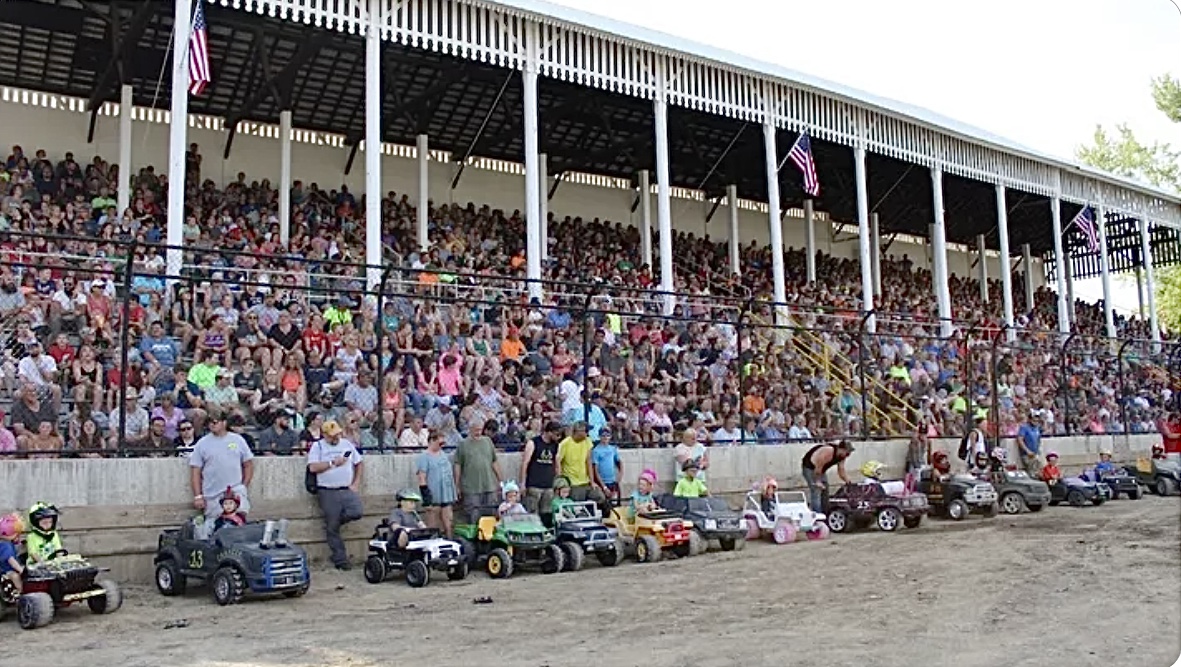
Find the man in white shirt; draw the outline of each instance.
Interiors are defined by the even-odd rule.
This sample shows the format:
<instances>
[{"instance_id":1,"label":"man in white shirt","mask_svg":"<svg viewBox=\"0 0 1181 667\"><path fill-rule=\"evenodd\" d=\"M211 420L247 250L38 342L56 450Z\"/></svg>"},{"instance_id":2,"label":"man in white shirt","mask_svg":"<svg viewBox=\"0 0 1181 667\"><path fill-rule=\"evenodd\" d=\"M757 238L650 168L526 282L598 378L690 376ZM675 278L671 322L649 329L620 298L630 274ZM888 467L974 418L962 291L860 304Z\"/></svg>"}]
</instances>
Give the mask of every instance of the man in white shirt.
<instances>
[{"instance_id":1,"label":"man in white shirt","mask_svg":"<svg viewBox=\"0 0 1181 667\"><path fill-rule=\"evenodd\" d=\"M399 437L398 445L398 449L404 451L421 451L426 449L429 443L429 431L424 425L422 416L414 415L405 427Z\"/></svg>"},{"instance_id":2,"label":"man in white shirt","mask_svg":"<svg viewBox=\"0 0 1181 667\"><path fill-rule=\"evenodd\" d=\"M26 346L27 355L18 361L17 376L24 383L30 384L36 387L38 392L42 398L50 398L55 410L60 411L62 395L62 388L58 381L58 367L53 357L43 353L41 343L35 339L29 342Z\"/></svg>"},{"instance_id":3,"label":"man in white shirt","mask_svg":"<svg viewBox=\"0 0 1181 667\"><path fill-rule=\"evenodd\" d=\"M363 458L352 442L342 437L343 429L336 421L330 420L322 424L321 431L323 438L312 445L307 455L307 470L316 476L317 498L325 520L326 537L334 566L339 570L346 571L351 569L346 548L339 532L342 526L363 517L363 508L359 494L363 473Z\"/></svg>"},{"instance_id":4,"label":"man in white shirt","mask_svg":"<svg viewBox=\"0 0 1181 667\"><path fill-rule=\"evenodd\" d=\"M714 431L711 442L715 446L735 446L742 444L743 435L742 431L738 428L737 419L732 415L727 416L723 425Z\"/></svg>"}]
</instances>

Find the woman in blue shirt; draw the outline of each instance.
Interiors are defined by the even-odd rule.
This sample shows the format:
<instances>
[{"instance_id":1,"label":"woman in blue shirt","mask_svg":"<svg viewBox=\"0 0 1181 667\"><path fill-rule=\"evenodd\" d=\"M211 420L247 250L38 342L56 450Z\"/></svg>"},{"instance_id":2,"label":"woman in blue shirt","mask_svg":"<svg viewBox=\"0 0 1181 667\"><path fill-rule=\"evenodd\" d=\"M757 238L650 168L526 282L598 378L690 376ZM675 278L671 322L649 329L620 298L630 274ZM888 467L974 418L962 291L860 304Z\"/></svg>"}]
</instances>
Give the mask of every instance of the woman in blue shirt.
<instances>
[{"instance_id":1,"label":"woman in blue shirt","mask_svg":"<svg viewBox=\"0 0 1181 667\"><path fill-rule=\"evenodd\" d=\"M453 504L457 502L458 496L454 481L452 463L447 454L442 451L444 436L440 433L432 431L429 437L427 451L420 453L415 459L415 471L427 518L428 524L441 530L447 537L451 537L453 529Z\"/></svg>"}]
</instances>

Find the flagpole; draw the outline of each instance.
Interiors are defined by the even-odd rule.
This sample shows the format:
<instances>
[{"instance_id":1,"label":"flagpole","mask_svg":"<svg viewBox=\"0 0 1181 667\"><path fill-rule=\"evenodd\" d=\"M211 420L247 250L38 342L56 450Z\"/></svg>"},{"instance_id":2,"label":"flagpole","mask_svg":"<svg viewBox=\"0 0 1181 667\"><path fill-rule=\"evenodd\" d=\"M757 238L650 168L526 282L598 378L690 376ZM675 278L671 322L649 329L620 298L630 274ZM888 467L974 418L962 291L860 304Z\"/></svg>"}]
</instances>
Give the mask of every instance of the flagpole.
<instances>
[{"instance_id":1,"label":"flagpole","mask_svg":"<svg viewBox=\"0 0 1181 667\"><path fill-rule=\"evenodd\" d=\"M791 154L796 148L803 137L807 134L801 131L783 159L779 163L776 169L777 174L788 161Z\"/></svg>"},{"instance_id":2,"label":"flagpole","mask_svg":"<svg viewBox=\"0 0 1181 667\"><path fill-rule=\"evenodd\" d=\"M167 277L171 280L180 278L183 261L182 246L185 214L186 151L189 84L188 55L192 16L192 0L175 0L174 14L173 65L171 88L169 156L167 209L167 243L169 247L166 254Z\"/></svg>"}]
</instances>

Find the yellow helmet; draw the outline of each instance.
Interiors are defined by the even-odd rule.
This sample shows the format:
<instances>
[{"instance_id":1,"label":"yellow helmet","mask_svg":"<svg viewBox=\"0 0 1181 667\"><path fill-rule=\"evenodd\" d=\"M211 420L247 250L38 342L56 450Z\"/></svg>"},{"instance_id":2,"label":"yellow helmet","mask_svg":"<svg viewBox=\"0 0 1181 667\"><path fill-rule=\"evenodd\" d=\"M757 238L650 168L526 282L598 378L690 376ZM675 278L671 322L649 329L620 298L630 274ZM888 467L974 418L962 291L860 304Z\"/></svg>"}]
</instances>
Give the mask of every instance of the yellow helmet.
<instances>
[{"instance_id":1,"label":"yellow helmet","mask_svg":"<svg viewBox=\"0 0 1181 667\"><path fill-rule=\"evenodd\" d=\"M884 470L886 466L880 462L872 460L866 462L861 466L860 471L863 476L868 479L877 479Z\"/></svg>"}]
</instances>

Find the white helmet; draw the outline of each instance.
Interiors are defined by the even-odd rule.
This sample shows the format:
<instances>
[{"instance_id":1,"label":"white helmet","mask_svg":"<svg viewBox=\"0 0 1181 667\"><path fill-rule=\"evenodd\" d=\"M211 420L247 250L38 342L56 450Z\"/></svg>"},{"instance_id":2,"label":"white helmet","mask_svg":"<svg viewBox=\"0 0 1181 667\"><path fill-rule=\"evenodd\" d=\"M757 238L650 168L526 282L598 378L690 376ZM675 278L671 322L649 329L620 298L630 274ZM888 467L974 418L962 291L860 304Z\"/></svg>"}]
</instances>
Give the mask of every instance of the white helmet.
<instances>
[{"instance_id":1,"label":"white helmet","mask_svg":"<svg viewBox=\"0 0 1181 667\"><path fill-rule=\"evenodd\" d=\"M993 448L991 452L991 457L997 461L1004 464L1007 460L1007 450L1003 447L998 446Z\"/></svg>"}]
</instances>

